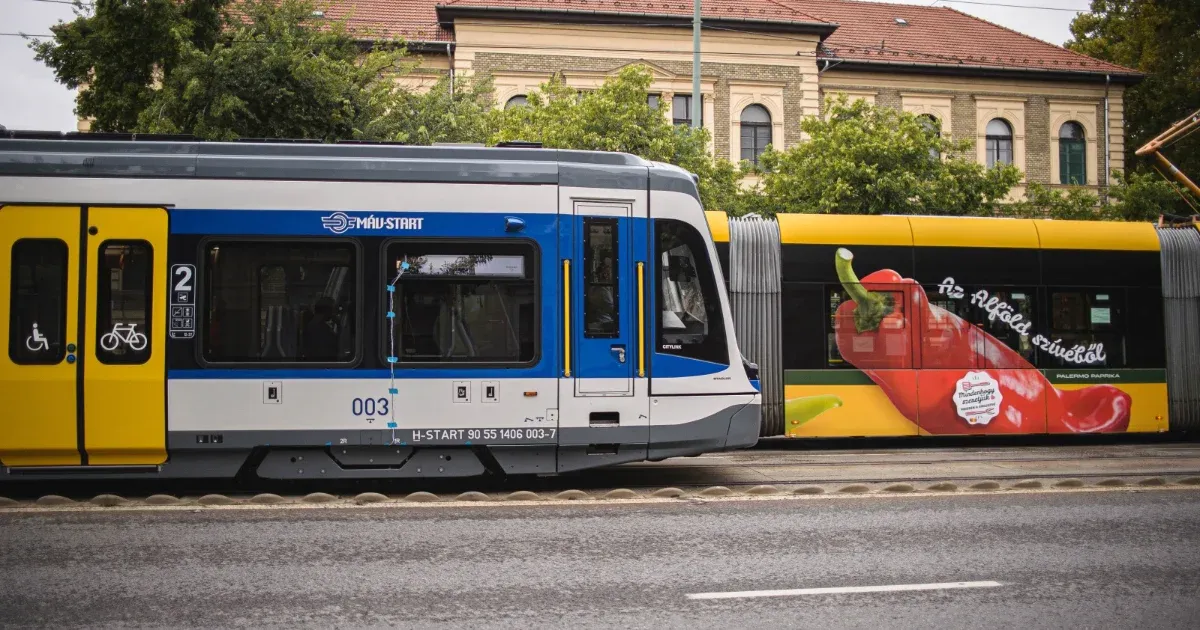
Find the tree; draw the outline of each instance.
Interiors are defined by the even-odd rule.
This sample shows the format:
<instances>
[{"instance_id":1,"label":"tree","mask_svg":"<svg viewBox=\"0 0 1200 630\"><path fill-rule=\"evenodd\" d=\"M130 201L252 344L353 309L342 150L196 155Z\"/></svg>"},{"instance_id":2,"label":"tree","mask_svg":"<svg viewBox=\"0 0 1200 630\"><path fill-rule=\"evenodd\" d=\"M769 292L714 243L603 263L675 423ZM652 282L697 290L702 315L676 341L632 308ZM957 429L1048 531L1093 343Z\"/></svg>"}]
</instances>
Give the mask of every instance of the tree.
<instances>
[{"instance_id":1,"label":"tree","mask_svg":"<svg viewBox=\"0 0 1200 630\"><path fill-rule=\"evenodd\" d=\"M1174 204L1181 202L1177 190L1169 183L1154 173L1124 173L1114 170L1111 175L1115 184L1108 188L1109 203L1102 205L1097 195L1084 188L1070 188L1065 191L1056 190L1040 184L1029 183L1024 200L1002 206L998 212L1002 217L1047 218L1070 220L1100 220L1142 222L1155 221L1163 214L1169 214Z\"/></svg>"},{"instance_id":2,"label":"tree","mask_svg":"<svg viewBox=\"0 0 1200 630\"><path fill-rule=\"evenodd\" d=\"M1113 218L1129 221L1153 221L1163 214L1191 214L1188 203L1181 200L1180 193L1187 195L1192 207L1200 207L1200 201L1180 187L1173 186L1156 173L1121 172L1113 171L1115 185L1109 188L1109 196L1116 201L1112 208Z\"/></svg>"},{"instance_id":3,"label":"tree","mask_svg":"<svg viewBox=\"0 0 1200 630\"><path fill-rule=\"evenodd\" d=\"M1090 12L1081 14L1072 21L1071 30L1074 38L1065 45L1074 51L1139 70L1147 75L1143 81L1129 88L1124 95L1125 117L1128 131L1126 163L1131 166L1144 166L1148 163L1133 155L1136 149L1200 106L1200 3L1195 0L1092 0ZM1178 167L1194 179L1200 175L1200 133L1179 142L1166 153Z\"/></svg>"},{"instance_id":4,"label":"tree","mask_svg":"<svg viewBox=\"0 0 1200 630\"><path fill-rule=\"evenodd\" d=\"M675 164L697 175L703 206L709 209L735 209L741 201L739 190L740 169L727 160L714 160L708 152L709 136L707 130L672 125L665 117L664 102L653 108L648 105L648 89L653 77L647 68L634 64L609 77L597 90L580 93L566 85L559 77L555 77L527 96L529 104L498 111L496 115L498 123L490 142L523 140L541 142L543 147L628 152L649 160Z\"/></svg>"},{"instance_id":5,"label":"tree","mask_svg":"<svg viewBox=\"0 0 1200 630\"><path fill-rule=\"evenodd\" d=\"M379 42L365 49L347 32L345 22L314 17L315 5L308 0L244 0L238 3L238 15L227 17L227 25L215 45L204 49L186 40L179 41L178 62L163 76L162 85L138 117L137 131L192 134L205 139L229 140L241 137L311 139L325 141L354 138L386 116L397 104L402 89L394 79L416 65L405 61L405 51L398 42Z\"/></svg>"},{"instance_id":6,"label":"tree","mask_svg":"<svg viewBox=\"0 0 1200 630\"><path fill-rule=\"evenodd\" d=\"M35 40L30 46L35 52L35 58L51 68L59 82L72 90L87 85L77 100L76 115L93 119L92 129L96 131L129 131L136 127L139 115L154 97L152 85L157 74L169 74L179 59L181 41L198 50L209 50L214 44L223 23L221 15L227 0L95 0L88 12L82 4L75 8L76 20L50 27L55 39L46 41Z\"/></svg>"},{"instance_id":7,"label":"tree","mask_svg":"<svg viewBox=\"0 0 1200 630\"><path fill-rule=\"evenodd\" d=\"M363 139L426 145L438 142L485 143L494 131L494 104L491 81L481 74L468 77L456 77L452 82L447 75L440 78L425 92L401 91L397 94L388 111L362 128L359 135Z\"/></svg>"},{"instance_id":8,"label":"tree","mask_svg":"<svg viewBox=\"0 0 1200 630\"><path fill-rule=\"evenodd\" d=\"M854 214L885 214L985 215L993 212L997 204L1020 179L1020 171L1009 164L988 168L962 156L971 146L970 141L951 142L923 124L916 115L891 108L874 106L859 100L849 105L844 94L828 101L829 118L810 116L801 121L799 128L811 138L783 151L768 150L759 161L764 172L763 191L778 212L796 212Z\"/></svg>"},{"instance_id":9,"label":"tree","mask_svg":"<svg viewBox=\"0 0 1200 630\"><path fill-rule=\"evenodd\" d=\"M74 21L53 27L54 40L34 42L35 57L53 68L59 81L74 89L87 85L77 100L76 115L91 118L94 131L184 133L207 139L227 140L241 137L387 140L420 144L444 141L483 141L491 134L486 80L457 80L452 96L446 78L424 94L403 89L395 80L417 67L406 55L402 42L377 40L367 45L369 31L348 32L345 20L322 17L313 0L158 0L97 0L90 13L79 7Z\"/></svg>"},{"instance_id":10,"label":"tree","mask_svg":"<svg viewBox=\"0 0 1200 630\"><path fill-rule=\"evenodd\" d=\"M1026 187L1024 200L1006 204L997 211L1001 216L1027 218L1048 218L1068 220L1113 220L1119 216L1114 207L1101 205L1098 196L1087 189L1073 187L1061 192L1039 183L1031 182Z\"/></svg>"}]
</instances>

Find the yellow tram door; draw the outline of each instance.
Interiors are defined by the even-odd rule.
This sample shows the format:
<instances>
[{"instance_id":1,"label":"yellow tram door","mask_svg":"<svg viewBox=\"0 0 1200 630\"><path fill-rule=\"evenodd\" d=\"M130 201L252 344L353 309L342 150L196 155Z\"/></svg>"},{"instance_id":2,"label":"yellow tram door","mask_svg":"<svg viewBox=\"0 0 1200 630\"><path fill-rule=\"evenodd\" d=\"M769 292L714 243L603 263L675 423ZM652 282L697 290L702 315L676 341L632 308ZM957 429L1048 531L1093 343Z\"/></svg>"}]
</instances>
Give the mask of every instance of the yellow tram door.
<instances>
[{"instance_id":1,"label":"yellow tram door","mask_svg":"<svg viewBox=\"0 0 1200 630\"><path fill-rule=\"evenodd\" d=\"M0 359L0 463L6 466L65 466L81 464L79 436L78 338L81 208L0 206L0 270L0 294L8 303L0 312L0 329L7 334L7 350Z\"/></svg>"},{"instance_id":2,"label":"yellow tram door","mask_svg":"<svg viewBox=\"0 0 1200 630\"><path fill-rule=\"evenodd\" d=\"M85 215L87 239L85 329L86 343L83 382L84 451L88 465L151 465L166 462L165 366L166 304L168 300L167 261L168 219L166 209L89 207Z\"/></svg>"},{"instance_id":3,"label":"yellow tram door","mask_svg":"<svg viewBox=\"0 0 1200 630\"><path fill-rule=\"evenodd\" d=\"M7 206L0 208L0 246L7 248L12 267L0 283L0 295L12 295L12 302L1 316L0 330L7 324L10 350L0 364L0 385L7 408L0 411L0 462L7 466L152 465L166 461L165 378L167 212L161 208L116 208L89 206L70 208Z\"/></svg>"}]
</instances>

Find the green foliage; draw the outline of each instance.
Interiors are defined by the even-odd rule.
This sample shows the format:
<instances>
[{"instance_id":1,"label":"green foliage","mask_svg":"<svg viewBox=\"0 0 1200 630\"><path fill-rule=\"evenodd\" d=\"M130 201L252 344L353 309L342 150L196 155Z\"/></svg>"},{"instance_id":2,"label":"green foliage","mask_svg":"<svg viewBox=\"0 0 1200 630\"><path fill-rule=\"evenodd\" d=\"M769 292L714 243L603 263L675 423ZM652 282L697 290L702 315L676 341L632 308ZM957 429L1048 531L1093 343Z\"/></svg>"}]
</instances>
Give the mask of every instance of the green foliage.
<instances>
[{"instance_id":1,"label":"green foliage","mask_svg":"<svg viewBox=\"0 0 1200 630\"><path fill-rule=\"evenodd\" d=\"M829 118L807 117L799 125L810 138L784 151L768 150L759 161L764 172L763 191L778 212L857 214L918 214L973 215L989 214L1020 179L1020 171L1008 164L989 169L960 155L970 149L970 142L952 142L924 126L916 115L884 107L876 107L859 100L849 105L844 94L836 101L828 101Z\"/></svg>"},{"instance_id":2,"label":"green foliage","mask_svg":"<svg viewBox=\"0 0 1200 630\"><path fill-rule=\"evenodd\" d=\"M555 148L628 152L649 160L675 164L697 175L703 204L707 209L723 209L736 206L740 201L738 185L740 170L727 160L714 160L708 151L710 139L707 130L672 125L666 117L665 102L652 109L648 103L648 90L653 76L644 66L628 66L607 80L594 91L579 93L556 76L528 96L528 105L501 110L497 114L497 126L490 142L525 140L541 142L543 146Z\"/></svg>"},{"instance_id":3,"label":"green foliage","mask_svg":"<svg viewBox=\"0 0 1200 630\"><path fill-rule=\"evenodd\" d=\"M1002 216L1032 218L1050 218L1068 220L1155 221L1163 214L1170 214L1175 204L1181 202L1175 188L1156 173L1124 173L1114 170L1111 175L1114 183L1108 190L1110 199L1108 204L1101 204L1097 195L1085 188L1056 189L1036 183L1029 183L1024 200L1003 206L998 213Z\"/></svg>"},{"instance_id":4,"label":"green foliage","mask_svg":"<svg viewBox=\"0 0 1200 630\"><path fill-rule=\"evenodd\" d=\"M448 76L443 76L426 92L400 90L388 110L382 116L371 121L362 128L358 135L360 139L399 142L418 145L426 145L438 142L485 143L493 132L495 114L491 82L485 77L479 75L466 78L458 77L453 81L453 90Z\"/></svg>"},{"instance_id":5,"label":"green foliage","mask_svg":"<svg viewBox=\"0 0 1200 630\"><path fill-rule=\"evenodd\" d=\"M1124 95L1125 118L1128 135L1126 142L1126 163L1131 166L1147 164L1133 154L1136 149L1200 106L1200 3L1195 0L1091 0L1091 13L1082 13L1070 24L1074 39L1065 45L1077 52L1139 70L1147 75L1143 81L1129 88ZM1195 180L1200 175L1200 134L1195 134L1164 151L1178 167Z\"/></svg>"},{"instance_id":6,"label":"green foliage","mask_svg":"<svg viewBox=\"0 0 1200 630\"><path fill-rule=\"evenodd\" d=\"M221 12L227 0L95 0L89 13L77 6L75 20L50 27L55 39L45 41L35 40L31 45L37 59L51 68L59 82L72 89L87 85L77 100L76 115L93 119L92 129L96 131L128 131L136 126L138 117L155 96L151 87L157 72L169 73L180 59L180 43L185 42L197 50L209 50L215 41L222 23Z\"/></svg>"},{"instance_id":7,"label":"green foliage","mask_svg":"<svg viewBox=\"0 0 1200 630\"><path fill-rule=\"evenodd\" d=\"M311 0L249 0L236 3L236 14L228 0L98 0L91 14L79 12L75 21L54 27L55 40L34 43L37 58L55 70L58 80L72 88L87 85L78 98L76 114L93 118L93 131L184 133L218 141L244 137L387 140L419 144L438 142L484 142L492 132L490 88L485 80L457 79L452 95L447 77L422 94L402 88L395 80L416 68L400 42L379 42L367 49L361 42L369 33L348 33L345 21L313 16L319 6Z\"/></svg>"},{"instance_id":8,"label":"green foliage","mask_svg":"<svg viewBox=\"0 0 1200 630\"><path fill-rule=\"evenodd\" d=\"M405 52L399 44L381 43L364 52L346 31L344 21L318 20L311 15L317 6L308 0L245 0L238 5L239 17L231 17L217 44L206 50L184 40L178 42L180 51L177 65L163 77L162 87L139 116L136 130L165 133L189 133L205 139L229 140L241 137L282 138L303 138L327 141L356 137L361 129L386 116L400 90L393 77L412 68L404 62Z\"/></svg>"},{"instance_id":9,"label":"green foliage","mask_svg":"<svg viewBox=\"0 0 1200 630\"><path fill-rule=\"evenodd\" d=\"M1200 201L1181 187L1177 188L1156 173L1139 173L1133 172L1126 174L1114 171L1112 175L1115 183L1109 189L1109 195L1115 201L1112 212L1114 218L1129 221L1153 221L1163 214L1181 214L1188 215L1194 213L1181 198L1179 192L1183 192L1195 207L1200 207Z\"/></svg>"},{"instance_id":10,"label":"green foliage","mask_svg":"<svg viewBox=\"0 0 1200 630\"><path fill-rule=\"evenodd\" d=\"M1097 195L1085 188L1072 187L1064 190L1056 189L1031 181L1026 188L1025 199L1002 206L997 212L1000 216L1028 218L1050 218L1068 220L1097 220L1114 218L1111 206L1101 206Z\"/></svg>"}]
</instances>

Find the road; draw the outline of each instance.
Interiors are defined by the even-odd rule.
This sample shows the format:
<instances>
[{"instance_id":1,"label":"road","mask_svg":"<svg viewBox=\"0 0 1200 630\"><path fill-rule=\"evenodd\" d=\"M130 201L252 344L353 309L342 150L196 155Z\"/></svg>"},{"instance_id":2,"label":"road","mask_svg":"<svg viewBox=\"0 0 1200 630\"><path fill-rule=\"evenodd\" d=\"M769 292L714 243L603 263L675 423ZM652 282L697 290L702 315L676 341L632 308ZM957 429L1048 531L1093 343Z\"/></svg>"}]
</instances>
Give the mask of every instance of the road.
<instances>
[{"instance_id":1,"label":"road","mask_svg":"<svg viewBox=\"0 0 1200 630\"><path fill-rule=\"evenodd\" d=\"M0 624L26 626L371 627L620 628L779 627L1193 627L1200 610L1200 491L1196 490L1123 490L1058 493L997 493L986 495L892 496L656 503L582 503L538 506L335 508L236 510L0 512ZM688 594L961 582L999 582L978 588L699 600Z\"/></svg>"}]
</instances>

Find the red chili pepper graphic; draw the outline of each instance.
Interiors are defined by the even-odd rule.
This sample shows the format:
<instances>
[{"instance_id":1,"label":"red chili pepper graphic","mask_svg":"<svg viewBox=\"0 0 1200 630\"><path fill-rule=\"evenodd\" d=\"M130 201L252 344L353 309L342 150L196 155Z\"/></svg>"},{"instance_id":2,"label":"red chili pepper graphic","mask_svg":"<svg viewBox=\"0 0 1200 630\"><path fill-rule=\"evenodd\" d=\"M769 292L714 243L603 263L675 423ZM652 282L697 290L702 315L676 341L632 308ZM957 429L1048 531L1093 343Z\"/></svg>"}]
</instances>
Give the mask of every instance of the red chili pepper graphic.
<instances>
[{"instance_id":1,"label":"red chili pepper graphic","mask_svg":"<svg viewBox=\"0 0 1200 630\"><path fill-rule=\"evenodd\" d=\"M1027 433L1039 431L1044 418L1049 432L1125 431L1129 421L1132 397L1113 386L1101 385L1061 392L1017 352L978 327L929 302L921 285L889 269L879 270L858 281L852 269L853 254L841 247L834 258L838 276L851 299L838 306L834 321L835 339L841 356L863 372L884 391L898 411L925 430L935 434L992 433ZM970 372L982 372L997 388L1000 402L987 417L967 415L977 421L974 425L961 415L954 398L960 383ZM918 317L907 316L903 311L905 301Z\"/></svg>"},{"instance_id":2,"label":"red chili pepper graphic","mask_svg":"<svg viewBox=\"0 0 1200 630\"><path fill-rule=\"evenodd\" d=\"M1063 390L1057 391L1068 412L1056 421L1050 417L1050 432L1123 432L1128 429L1132 399L1130 395L1112 385L1096 385L1076 390Z\"/></svg>"}]
</instances>

